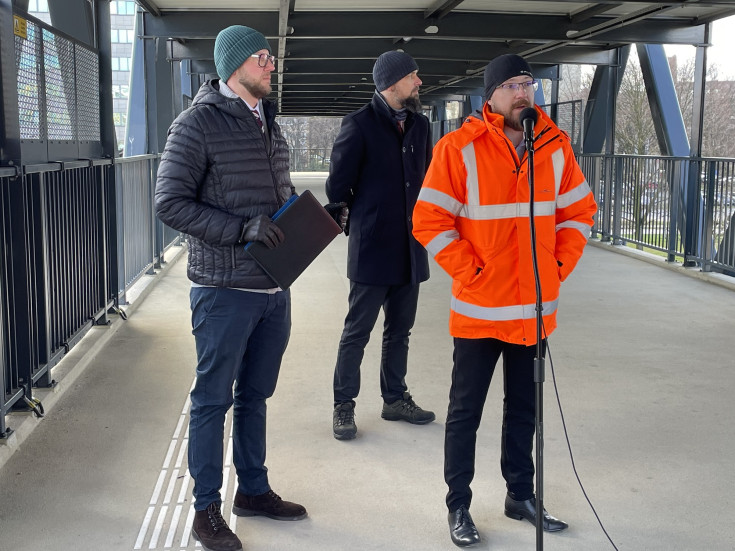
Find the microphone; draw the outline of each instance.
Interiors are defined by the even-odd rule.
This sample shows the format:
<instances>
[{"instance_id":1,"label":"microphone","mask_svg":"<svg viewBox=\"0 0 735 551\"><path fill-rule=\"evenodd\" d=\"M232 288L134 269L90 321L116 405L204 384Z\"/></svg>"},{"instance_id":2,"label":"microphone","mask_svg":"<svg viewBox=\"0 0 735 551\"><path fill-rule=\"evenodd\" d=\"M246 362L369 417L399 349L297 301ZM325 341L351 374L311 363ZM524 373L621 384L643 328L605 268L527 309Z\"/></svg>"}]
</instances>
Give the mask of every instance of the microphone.
<instances>
[{"instance_id":1,"label":"microphone","mask_svg":"<svg viewBox=\"0 0 735 551\"><path fill-rule=\"evenodd\" d=\"M534 126L538 118L538 114L534 107L527 107L521 111L520 120L523 128L524 138L527 144L533 142L534 130Z\"/></svg>"}]
</instances>

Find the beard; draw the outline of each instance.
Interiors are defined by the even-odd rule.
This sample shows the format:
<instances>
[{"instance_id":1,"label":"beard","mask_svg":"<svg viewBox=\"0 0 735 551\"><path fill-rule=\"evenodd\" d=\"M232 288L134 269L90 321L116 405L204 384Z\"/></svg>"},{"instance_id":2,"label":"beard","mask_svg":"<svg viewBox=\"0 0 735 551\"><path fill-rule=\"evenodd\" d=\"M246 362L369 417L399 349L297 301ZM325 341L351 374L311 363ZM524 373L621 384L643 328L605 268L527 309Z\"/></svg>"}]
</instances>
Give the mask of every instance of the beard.
<instances>
[{"instance_id":1,"label":"beard","mask_svg":"<svg viewBox=\"0 0 735 551\"><path fill-rule=\"evenodd\" d=\"M520 120L520 115L522 111L517 113L513 113L515 109L520 108L531 107L530 103L526 101L520 101L513 104L510 110L506 112L498 111L499 114L503 115L504 119L504 124L514 130L519 131L523 131L523 127Z\"/></svg>"},{"instance_id":2,"label":"beard","mask_svg":"<svg viewBox=\"0 0 735 551\"><path fill-rule=\"evenodd\" d=\"M402 106L406 108L409 112L416 113L420 112L422 109L422 105L419 98L418 93L416 95L412 95L404 99L400 102Z\"/></svg>"},{"instance_id":3,"label":"beard","mask_svg":"<svg viewBox=\"0 0 735 551\"><path fill-rule=\"evenodd\" d=\"M267 96L271 91L271 85L260 78L253 78L246 74L239 77L238 81L254 98L260 99Z\"/></svg>"}]
</instances>

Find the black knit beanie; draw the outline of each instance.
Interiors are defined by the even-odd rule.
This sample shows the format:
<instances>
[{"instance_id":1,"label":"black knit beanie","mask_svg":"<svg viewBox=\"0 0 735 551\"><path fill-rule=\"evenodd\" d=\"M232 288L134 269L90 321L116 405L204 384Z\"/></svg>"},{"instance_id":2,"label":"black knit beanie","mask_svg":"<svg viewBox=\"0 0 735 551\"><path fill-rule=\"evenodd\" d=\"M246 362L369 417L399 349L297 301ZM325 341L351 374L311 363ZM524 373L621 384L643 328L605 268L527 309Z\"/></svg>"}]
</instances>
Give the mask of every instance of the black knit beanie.
<instances>
[{"instance_id":1,"label":"black knit beanie","mask_svg":"<svg viewBox=\"0 0 735 551\"><path fill-rule=\"evenodd\" d=\"M524 75L534 78L531 69L527 62L520 56L513 54L504 54L492 60L486 67L484 73L484 101L488 100L498 85L511 78Z\"/></svg>"},{"instance_id":2,"label":"black knit beanie","mask_svg":"<svg viewBox=\"0 0 735 551\"><path fill-rule=\"evenodd\" d=\"M418 66L413 58L404 52L400 51L389 51L380 55L377 59L373 68L373 78L377 91L382 92L412 72L418 70Z\"/></svg>"}]
</instances>

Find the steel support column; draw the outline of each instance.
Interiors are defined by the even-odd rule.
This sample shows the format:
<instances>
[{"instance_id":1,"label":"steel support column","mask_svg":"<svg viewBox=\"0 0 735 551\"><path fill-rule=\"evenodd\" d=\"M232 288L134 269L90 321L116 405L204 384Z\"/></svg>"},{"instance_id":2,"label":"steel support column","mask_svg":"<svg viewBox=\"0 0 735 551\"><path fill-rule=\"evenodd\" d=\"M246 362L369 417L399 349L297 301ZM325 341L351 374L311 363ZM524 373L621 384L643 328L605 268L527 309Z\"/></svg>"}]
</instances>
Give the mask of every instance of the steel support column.
<instances>
[{"instance_id":1,"label":"steel support column","mask_svg":"<svg viewBox=\"0 0 735 551\"><path fill-rule=\"evenodd\" d=\"M611 116L610 107L614 108L616 99L622 82L622 78L629 54L629 47L623 47L620 52L614 51L610 53L611 58L609 64L605 66L598 66L594 74L588 99L585 109L583 125L583 143L582 152L587 154L602 153L604 145L614 123L614 116ZM618 63L618 58L622 64L622 70L613 71L613 66Z\"/></svg>"},{"instance_id":2,"label":"steel support column","mask_svg":"<svg viewBox=\"0 0 735 551\"><path fill-rule=\"evenodd\" d=\"M98 50L99 55L100 117L100 134L102 149L102 156L106 158L115 158L118 148L113 116L114 112L112 93L112 60L110 7L108 1L95 2L96 10L95 16L98 42L94 45Z\"/></svg>"},{"instance_id":3,"label":"steel support column","mask_svg":"<svg viewBox=\"0 0 735 551\"><path fill-rule=\"evenodd\" d=\"M173 68L167 57L167 43L166 39L158 37L153 39L146 39L144 43L145 59L144 63L146 83L146 116L148 135L148 153L157 154L164 152L168 129L174 118L173 89ZM153 237L153 249L154 253L153 266L158 268L163 260L164 245L163 226L155 220L155 215L153 214L152 224L155 229ZM152 195L155 183L151 188Z\"/></svg>"},{"instance_id":4,"label":"steel support column","mask_svg":"<svg viewBox=\"0 0 735 551\"><path fill-rule=\"evenodd\" d=\"M662 155L673 156L689 156L689 145L682 115L669 65L662 45L642 44L637 44L637 50L646 92L660 149Z\"/></svg>"},{"instance_id":5,"label":"steel support column","mask_svg":"<svg viewBox=\"0 0 735 551\"><path fill-rule=\"evenodd\" d=\"M148 151L148 131L146 122L147 108L147 103L145 69L145 40L139 37L143 34L143 12L137 11L135 26L135 36L132 52L132 56L130 80L130 89L128 103L128 116L126 130L126 136L124 148L124 156L145 155Z\"/></svg>"},{"instance_id":6,"label":"steel support column","mask_svg":"<svg viewBox=\"0 0 735 551\"><path fill-rule=\"evenodd\" d=\"M705 102L707 55L707 46L697 46L695 57L694 88L691 141L689 168L684 187L685 207L684 233L682 239L684 246L684 266L693 267L698 263L694 259L701 250L701 227L703 220L698 214L702 212L703 205L699 188L703 132L703 122ZM707 24L705 32L705 43L709 42L711 30L711 24Z\"/></svg>"}]
</instances>

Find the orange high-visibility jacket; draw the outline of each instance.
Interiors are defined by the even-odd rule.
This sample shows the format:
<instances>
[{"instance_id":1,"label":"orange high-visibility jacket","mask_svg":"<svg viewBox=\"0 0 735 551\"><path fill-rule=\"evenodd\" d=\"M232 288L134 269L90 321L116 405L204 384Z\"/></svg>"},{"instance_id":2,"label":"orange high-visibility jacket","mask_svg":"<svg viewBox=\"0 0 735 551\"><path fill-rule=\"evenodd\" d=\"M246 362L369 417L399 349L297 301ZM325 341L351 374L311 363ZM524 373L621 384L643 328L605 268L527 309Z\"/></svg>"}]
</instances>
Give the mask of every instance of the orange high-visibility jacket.
<instances>
[{"instance_id":1,"label":"orange high-visibility jacket","mask_svg":"<svg viewBox=\"0 0 735 551\"><path fill-rule=\"evenodd\" d=\"M512 143L503 132L503 117L490 111L485 104L482 119L471 115L459 129L444 136L437 144L413 214L413 234L434 259L453 279L450 324L451 336L463 338L493 338L511 343L529 346L536 343L536 291L532 259L527 152L520 160ZM589 235L597 207L587 182L575 158L568 138L540 108L536 107L538 121L535 127L535 160L534 212L545 334L549 336L555 328L560 284L571 272L581 256Z\"/></svg>"}]
</instances>

